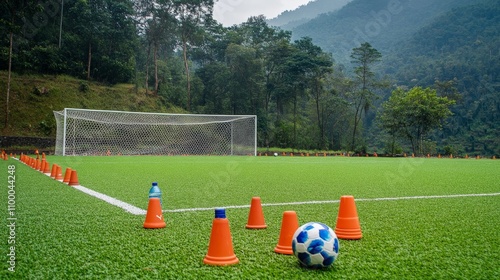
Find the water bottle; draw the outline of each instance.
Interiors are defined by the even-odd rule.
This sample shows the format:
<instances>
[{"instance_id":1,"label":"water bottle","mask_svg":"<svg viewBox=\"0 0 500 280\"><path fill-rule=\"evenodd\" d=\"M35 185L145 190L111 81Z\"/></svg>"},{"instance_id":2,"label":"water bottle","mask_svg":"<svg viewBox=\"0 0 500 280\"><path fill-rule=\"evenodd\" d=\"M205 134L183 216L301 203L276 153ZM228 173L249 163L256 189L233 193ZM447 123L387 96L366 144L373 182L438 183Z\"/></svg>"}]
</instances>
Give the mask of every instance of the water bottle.
<instances>
[{"instance_id":1,"label":"water bottle","mask_svg":"<svg viewBox=\"0 0 500 280\"><path fill-rule=\"evenodd\" d=\"M152 186L149 192L149 199L154 198L158 198L160 199L160 203L162 206L162 195L161 191L158 186L158 183L153 181Z\"/></svg>"}]
</instances>

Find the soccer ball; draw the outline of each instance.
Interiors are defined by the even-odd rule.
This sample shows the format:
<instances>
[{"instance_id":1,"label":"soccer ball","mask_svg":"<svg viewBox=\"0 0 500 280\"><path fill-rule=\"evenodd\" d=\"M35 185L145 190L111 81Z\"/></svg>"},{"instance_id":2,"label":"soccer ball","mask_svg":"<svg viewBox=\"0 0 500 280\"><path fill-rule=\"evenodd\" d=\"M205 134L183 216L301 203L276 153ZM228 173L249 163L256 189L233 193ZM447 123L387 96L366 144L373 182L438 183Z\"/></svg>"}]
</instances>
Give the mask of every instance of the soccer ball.
<instances>
[{"instance_id":1,"label":"soccer ball","mask_svg":"<svg viewBox=\"0 0 500 280\"><path fill-rule=\"evenodd\" d=\"M335 233L331 228L324 224L316 222L311 222L303 225L296 230L293 236L292 243L292 248L294 255L298 258L300 263L307 267L314 268L322 268L330 266L337 258L339 253L339 241Z\"/></svg>"},{"instance_id":2,"label":"soccer ball","mask_svg":"<svg viewBox=\"0 0 500 280\"><path fill-rule=\"evenodd\" d=\"M275 152L274 155L275 157L278 156L278 153Z\"/></svg>"}]
</instances>

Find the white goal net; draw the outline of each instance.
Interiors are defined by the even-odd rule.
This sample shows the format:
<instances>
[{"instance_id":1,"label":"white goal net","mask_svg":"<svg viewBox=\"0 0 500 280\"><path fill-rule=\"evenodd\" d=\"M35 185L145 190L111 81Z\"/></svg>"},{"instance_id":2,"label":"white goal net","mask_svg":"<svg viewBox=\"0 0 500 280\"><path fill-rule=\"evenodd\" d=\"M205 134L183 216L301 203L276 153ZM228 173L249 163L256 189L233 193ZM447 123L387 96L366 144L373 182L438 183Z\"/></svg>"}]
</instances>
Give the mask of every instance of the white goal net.
<instances>
[{"instance_id":1,"label":"white goal net","mask_svg":"<svg viewBox=\"0 0 500 280\"><path fill-rule=\"evenodd\" d=\"M256 155L256 136L257 118L253 115L217 115L183 114L150 113L117 111L92 110L67 108L62 111L54 111L57 124L55 155Z\"/></svg>"}]
</instances>

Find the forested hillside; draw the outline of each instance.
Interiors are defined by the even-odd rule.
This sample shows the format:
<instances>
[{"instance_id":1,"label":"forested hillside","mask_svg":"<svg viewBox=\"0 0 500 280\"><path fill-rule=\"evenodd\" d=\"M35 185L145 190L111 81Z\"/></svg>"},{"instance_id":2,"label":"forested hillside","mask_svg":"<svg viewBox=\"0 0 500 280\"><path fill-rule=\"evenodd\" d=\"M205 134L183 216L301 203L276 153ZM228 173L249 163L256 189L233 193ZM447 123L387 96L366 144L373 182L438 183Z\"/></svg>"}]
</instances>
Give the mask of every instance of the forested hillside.
<instances>
[{"instance_id":1,"label":"forested hillside","mask_svg":"<svg viewBox=\"0 0 500 280\"><path fill-rule=\"evenodd\" d=\"M331 52L337 62L349 66L350 62L349 55L353 48L364 42L369 42L384 55L388 54L396 44L408 39L421 28L432 21L436 17L456 7L482 2L482 0L360 0L354 0L338 11L320 15L316 18L292 29L294 39L306 36L311 37L314 43L321 47L327 52Z\"/></svg>"},{"instance_id":2,"label":"forested hillside","mask_svg":"<svg viewBox=\"0 0 500 280\"><path fill-rule=\"evenodd\" d=\"M322 15L291 31L271 27L264 17L252 17L242 24L225 28L212 18L214 1L84 0L64 0L64 10L59 2L30 0L5 0L1 2L0 17L0 78L3 136L17 133L54 136L54 124L49 111L78 106L96 109L169 111L210 114L250 114L258 116L258 146L263 147L278 147L298 149L329 149L357 152L398 153L402 152L500 155L499 131L499 7L497 0L353 0L337 12ZM29 118L23 118L19 108L44 108L44 114L30 113ZM405 124L407 135L401 135L399 112L408 117ZM419 115L407 111L419 105ZM60 82L70 76L72 83ZM127 91L116 90L118 84Z\"/></svg>"},{"instance_id":3,"label":"forested hillside","mask_svg":"<svg viewBox=\"0 0 500 280\"><path fill-rule=\"evenodd\" d=\"M456 8L438 18L414 34L409 40L401 42L387 58L384 64L386 74L394 77L399 84L410 86L429 86L437 83L442 89L444 94L456 99L457 103L452 109L453 115L440 133L436 134L436 138L442 146L459 151L498 153L500 148L500 8L499 1L489 0L479 4Z\"/></svg>"},{"instance_id":4,"label":"forested hillside","mask_svg":"<svg viewBox=\"0 0 500 280\"><path fill-rule=\"evenodd\" d=\"M304 5L303 5L296 9L291 11L288 10L283 12L275 18L267 20L267 23L272 26L276 26L282 28L286 30L291 30L295 27L305 23L321 14L336 11L344 6L353 0L314 0Z\"/></svg>"},{"instance_id":5,"label":"forested hillside","mask_svg":"<svg viewBox=\"0 0 500 280\"><path fill-rule=\"evenodd\" d=\"M12 74L12 79L9 115L10 121L8 127L3 127L1 135L10 136L21 136L54 137L56 132L56 124L53 111L60 111L66 108L76 108L125 111L185 113L183 109L167 104L161 96L146 95L144 89L138 89L132 84L124 84L108 85L96 82L90 82L63 75L24 74L24 75ZM0 89L4 92L6 88L7 76L7 71L0 71ZM2 110L2 115L0 119L4 121L5 98L1 98L0 103Z\"/></svg>"}]
</instances>

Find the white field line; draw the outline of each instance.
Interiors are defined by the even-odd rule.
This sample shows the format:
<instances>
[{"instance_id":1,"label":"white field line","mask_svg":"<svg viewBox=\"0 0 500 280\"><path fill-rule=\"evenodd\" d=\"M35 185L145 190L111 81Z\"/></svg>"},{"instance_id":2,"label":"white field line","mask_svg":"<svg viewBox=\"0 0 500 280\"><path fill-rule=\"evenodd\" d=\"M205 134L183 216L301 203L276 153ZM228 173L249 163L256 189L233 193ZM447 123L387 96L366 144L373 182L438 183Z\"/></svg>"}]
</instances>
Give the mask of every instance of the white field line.
<instances>
[{"instance_id":1,"label":"white field line","mask_svg":"<svg viewBox=\"0 0 500 280\"><path fill-rule=\"evenodd\" d=\"M117 199L79 185L80 186L72 186L76 189L102 200L110 204L121 208L134 215L145 215L147 211ZM445 195L423 196L392 197L376 198L363 198L355 199L355 201L360 202L383 201L405 200L418 199L430 199L449 198L472 197L499 196L500 193L485 193L481 194L465 194ZM326 200L322 201L310 201L296 202L274 203L263 203L262 207L275 206L302 205L313 204L332 204L339 203L340 200ZM206 211L213 211L214 209L220 207L208 207L204 208L193 208L175 209L163 210L162 212L172 213ZM232 205L228 206L222 206L219 208L232 209L249 208L251 205Z\"/></svg>"},{"instance_id":2,"label":"white field line","mask_svg":"<svg viewBox=\"0 0 500 280\"><path fill-rule=\"evenodd\" d=\"M445 195L423 196L394 197L378 198L365 198L355 199L355 201L361 201L365 202L376 201L407 200L414 199L429 199L448 198L471 197L497 196L499 197L500 193L485 193L481 194L465 194ZM340 200L327 200L323 201L311 201L297 202L275 203L263 203L262 206L280 206L295 205L318 204L330 204L339 203ZM213 210L218 207L214 207L210 208L187 208L183 209L163 210L163 212L183 212L202 211L206 211ZM251 205L234 205L232 206L225 206L220 208L232 209L237 208L249 208Z\"/></svg>"},{"instance_id":3,"label":"white field line","mask_svg":"<svg viewBox=\"0 0 500 280\"><path fill-rule=\"evenodd\" d=\"M115 206L119 207L132 214L137 215L145 215L147 211L117 199L106 195L87 188L80 185L76 186L72 186L74 188L104 201Z\"/></svg>"}]
</instances>

